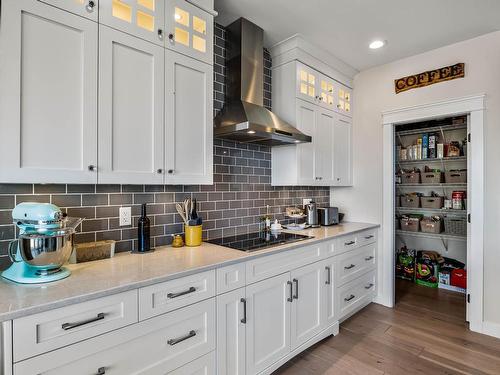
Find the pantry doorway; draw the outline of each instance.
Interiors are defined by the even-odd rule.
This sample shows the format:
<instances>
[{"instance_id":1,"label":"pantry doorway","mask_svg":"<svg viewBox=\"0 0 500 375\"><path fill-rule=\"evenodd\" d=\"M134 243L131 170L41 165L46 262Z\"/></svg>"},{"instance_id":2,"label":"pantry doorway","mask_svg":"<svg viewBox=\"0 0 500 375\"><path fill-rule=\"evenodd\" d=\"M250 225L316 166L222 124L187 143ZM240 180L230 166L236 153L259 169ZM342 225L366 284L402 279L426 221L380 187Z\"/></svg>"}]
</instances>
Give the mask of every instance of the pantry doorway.
<instances>
[{"instance_id":1,"label":"pantry doorway","mask_svg":"<svg viewBox=\"0 0 500 375\"><path fill-rule=\"evenodd\" d=\"M484 95L470 97L388 111L383 113L384 154L383 159L383 215L382 246L379 267L379 289L378 302L390 307L396 304L396 290L411 290L413 284L401 287L399 279L396 289L396 251L406 246L408 250L431 250L429 242L438 240L448 263L452 258L457 263L447 264L449 269L460 268L461 263L466 264L467 272L466 278L467 290L464 316L472 330L483 334L483 251L484 143L483 139L484 105ZM421 284L428 282L427 287L435 286L439 276L432 266L443 261L438 252L419 253L419 264L415 257L413 266L410 258L402 258L409 268L420 271L425 276L430 272L435 272L435 278L421 277ZM457 138L460 126L466 138L471 137L464 145L467 149L467 156L459 154L453 161L444 155L443 145L436 146L436 139L447 139L443 129L450 129L451 135L447 138ZM453 214L462 214L462 219L457 218L457 222L448 222L448 232L444 232L446 222L439 222L436 215L444 206L452 204L452 186L456 188L456 205L460 198L463 206ZM454 185L446 184L445 167L442 172L439 166L444 166L441 159L452 162L448 171L459 171L448 178ZM429 167L421 160L423 149L432 153L432 159L438 159L437 151L441 160L430 160L429 165L438 163L439 167ZM422 198L428 214L424 217L420 212ZM407 185L402 190L398 180L403 177ZM460 275L456 273L454 284L460 286ZM450 155L455 155L457 143L453 143ZM468 171L465 184L460 171ZM421 172L427 172L424 177L425 185L421 184ZM401 155L398 145L405 149L406 154ZM401 207L401 196L405 197L405 207ZM438 137L432 125L438 125ZM464 191L463 196L458 196L458 191ZM429 151L429 134L432 145ZM401 156L406 159L399 164ZM412 194L407 191L420 190ZM397 270L401 272L401 261ZM396 218L397 213L405 216ZM443 282L447 276L443 273ZM451 123L455 118L456 124ZM457 123L464 120L464 124Z\"/></svg>"}]
</instances>

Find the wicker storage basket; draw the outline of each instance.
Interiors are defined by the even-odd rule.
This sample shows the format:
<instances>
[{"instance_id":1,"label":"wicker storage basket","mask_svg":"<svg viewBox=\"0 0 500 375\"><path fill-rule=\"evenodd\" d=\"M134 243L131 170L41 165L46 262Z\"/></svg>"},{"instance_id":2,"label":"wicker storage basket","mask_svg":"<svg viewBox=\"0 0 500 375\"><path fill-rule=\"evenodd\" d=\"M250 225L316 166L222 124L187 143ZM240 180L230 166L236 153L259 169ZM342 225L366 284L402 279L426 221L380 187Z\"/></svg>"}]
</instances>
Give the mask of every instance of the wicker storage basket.
<instances>
[{"instance_id":1,"label":"wicker storage basket","mask_svg":"<svg viewBox=\"0 0 500 375\"><path fill-rule=\"evenodd\" d=\"M441 209L443 206L443 197L420 197L421 206L422 208L437 209Z\"/></svg>"},{"instance_id":2,"label":"wicker storage basket","mask_svg":"<svg viewBox=\"0 0 500 375\"><path fill-rule=\"evenodd\" d=\"M402 184L416 184L420 183L420 172L413 172L409 173L402 173L401 176L401 180Z\"/></svg>"},{"instance_id":3,"label":"wicker storage basket","mask_svg":"<svg viewBox=\"0 0 500 375\"><path fill-rule=\"evenodd\" d=\"M405 196L401 196L401 207L410 208L418 208L419 206L419 197L415 195L403 195Z\"/></svg>"},{"instance_id":4,"label":"wicker storage basket","mask_svg":"<svg viewBox=\"0 0 500 375\"><path fill-rule=\"evenodd\" d=\"M420 221L421 230L422 232L429 233L439 234L442 230L442 220L436 221L433 220L429 218L425 218Z\"/></svg>"},{"instance_id":5,"label":"wicker storage basket","mask_svg":"<svg viewBox=\"0 0 500 375\"><path fill-rule=\"evenodd\" d=\"M421 180L423 184L428 184L441 183L442 181L442 172L425 172L421 174Z\"/></svg>"},{"instance_id":6,"label":"wicker storage basket","mask_svg":"<svg viewBox=\"0 0 500 375\"><path fill-rule=\"evenodd\" d=\"M420 220L417 218L403 218L400 220L401 230L406 231L415 232L419 232L419 228Z\"/></svg>"},{"instance_id":7,"label":"wicker storage basket","mask_svg":"<svg viewBox=\"0 0 500 375\"><path fill-rule=\"evenodd\" d=\"M462 217L446 216L444 218L445 233L447 234L461 236L466 236L467 234L467 224L466 219Z\"/></svg>"},{"instance_id":8,"label":"wicker storage basket","mask_svg":"<svg viewBox=\"0 0 500 375\"><path fill-rule=\"evenodd\" d=\"M448 183L466 183L467 181L467 170L462 170L458 171L449 171L445 172L445 182Z\"/></svg>"}]
</instances>

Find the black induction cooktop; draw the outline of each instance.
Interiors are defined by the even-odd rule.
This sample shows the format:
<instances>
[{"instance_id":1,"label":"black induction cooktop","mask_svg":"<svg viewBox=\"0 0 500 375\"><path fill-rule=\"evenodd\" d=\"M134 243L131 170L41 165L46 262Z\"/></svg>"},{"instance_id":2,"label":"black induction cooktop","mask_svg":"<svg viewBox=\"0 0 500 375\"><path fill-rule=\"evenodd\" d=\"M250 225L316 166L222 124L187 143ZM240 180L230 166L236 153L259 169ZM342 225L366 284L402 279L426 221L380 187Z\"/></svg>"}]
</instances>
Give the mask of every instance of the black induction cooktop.
<instances>
[{"instance_id":1,"label":"black induction cooktop","mask_svg":"<svg viewBox=\"0 0 500 375\"><path fill-rule=\"evenodd\" d=\"M223 246L242 251L251 252L264 249L275 246L291 243L313 238L311 236L282 232L278 233L268 232L256 232L252 233L226 237L209 240L207 242L218 245Z\"/></svg>"}]
</instances>

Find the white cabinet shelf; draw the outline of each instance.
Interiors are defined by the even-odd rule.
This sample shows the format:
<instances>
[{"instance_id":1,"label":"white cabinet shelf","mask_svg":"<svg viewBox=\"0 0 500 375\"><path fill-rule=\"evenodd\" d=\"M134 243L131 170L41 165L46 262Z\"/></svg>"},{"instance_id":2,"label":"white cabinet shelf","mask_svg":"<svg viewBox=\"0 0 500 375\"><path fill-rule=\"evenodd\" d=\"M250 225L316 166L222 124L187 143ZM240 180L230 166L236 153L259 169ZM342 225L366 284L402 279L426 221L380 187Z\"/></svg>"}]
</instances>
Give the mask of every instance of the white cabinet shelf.
<instances>
[{"instance_id":1,"label":"white cabinet shelf","mask_svg":"<svg viewBox=\"0 0 500 375\"><path fill-rule=\"evenodd\" d=\"M396 211L399 213L419 213L423 212L441 215L446 215L450 214L454 215L465 216L468 212L465 210L441 209L419 208L414 208L396 207Z\"/></svg>"},{"instance_id":2,"label":"white cabinet shelf","mask_svg":"<svg viewBox=\"0 0 500 375\"><path fill-rule=\"evenodd\" d=\"M410 164L427 164L434 163L445 164L453 162L466 162L468 157L464 156L459 156L461 157L451 157L427 159L409 160L396 160L397 164L403 165Z\"/></svg>"},{"instance_id":3,"label":"white cabinet shelf","mask_svg":"<svg viewBox=\"0 0 500 375\"><path fill-rule=\"evenodd\" d=\"M444 234L446 233L436 234L421 232L413 232L400 230L396 230L396 234L400 236L420 237L423 238L432 238L444 240L450 240L465 241L467 240L467 236L463 236Z\"/></svg>"},{"instance_id":4,"label":"white cabinet shelf","mask_svg":"<svg viewBox=\"0 0 500 375\"><path fill-rule=\"evenodd\" d=\"M404 189L409 188L414 189L419 187L422 188L436 188L457 189L466 189L467 187L467 183L440 183L428 184L417 183L413 184L396 184L396 187L399 188Z\"/></svg>"}]
</instances>

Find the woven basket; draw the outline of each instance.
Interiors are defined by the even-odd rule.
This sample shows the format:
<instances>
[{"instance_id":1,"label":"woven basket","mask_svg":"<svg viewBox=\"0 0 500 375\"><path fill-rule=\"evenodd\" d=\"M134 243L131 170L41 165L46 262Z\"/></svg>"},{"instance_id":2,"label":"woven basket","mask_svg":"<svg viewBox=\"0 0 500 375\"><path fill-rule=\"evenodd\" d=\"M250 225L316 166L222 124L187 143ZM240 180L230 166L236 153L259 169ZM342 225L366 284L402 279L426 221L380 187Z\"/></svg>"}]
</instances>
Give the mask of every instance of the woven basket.
<instances>
[{"instance_id":1,"label":"woven basket","mask_svg":"<svg viewBox=\"0 0 500 375\"><path fill-rule=\"evenodd\" d=\"M461 236L466 236L467 234L467 223L465 218L455 217L446 216L444 219L445 231L446 234Z\"/></svg>"}]
</instances>

